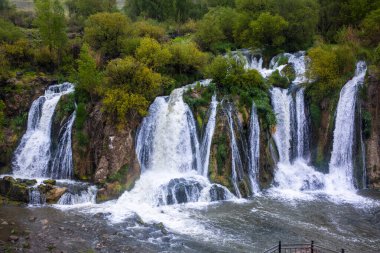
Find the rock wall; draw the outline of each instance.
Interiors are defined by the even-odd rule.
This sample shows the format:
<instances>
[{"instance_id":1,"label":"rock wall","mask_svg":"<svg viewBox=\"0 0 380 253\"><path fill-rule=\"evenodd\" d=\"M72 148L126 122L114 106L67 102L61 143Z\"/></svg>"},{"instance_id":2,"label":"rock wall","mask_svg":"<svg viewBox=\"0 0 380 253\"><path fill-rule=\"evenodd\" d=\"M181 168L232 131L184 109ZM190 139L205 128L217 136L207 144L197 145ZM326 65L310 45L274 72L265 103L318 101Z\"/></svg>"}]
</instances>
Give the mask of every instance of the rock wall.
<instances>
[{"instance_id":1,"label":"rock wall","mask_svg":"<svg viewBox=\"0 0 380 253\"><path fill-rule=\"evenodd\" d=\"M107 115L103 111L100 103L98 103L87 109L88 114L85 121L83 132L87 140L84 145L78 137L78 129L73 128L73 154L75 173L76 177L83 180L89 180L101 185L102 187L99 191L102 200L116 197L121 194L123 190L131 188L140 174L140 169L135 150L135 137L141 118L139 117L135 119L129 118L129 123L125 126L119 126ZM113 182L110 178L118 173L120 174ZM124 173L119 173L123 169Z\"/></svg>"},{"instance_id":2,"label":"rock wall","mask_svg":"<svg viewBox=\"0 0 380 253\"><path fill-rule=\"evenodd\" d=\"M362 127L369 129L364 129L364 131L368 131L369 135L365 141L366 147L366 167L367 171L368 183L369 188L376 189L380 189L380 74L375 71L370 69L369 74L368 81L367 79L366 96L363 100L363 113L369 113L370 117L370 122L367 122L367 125Z\"/></svg>"}]
</instances>

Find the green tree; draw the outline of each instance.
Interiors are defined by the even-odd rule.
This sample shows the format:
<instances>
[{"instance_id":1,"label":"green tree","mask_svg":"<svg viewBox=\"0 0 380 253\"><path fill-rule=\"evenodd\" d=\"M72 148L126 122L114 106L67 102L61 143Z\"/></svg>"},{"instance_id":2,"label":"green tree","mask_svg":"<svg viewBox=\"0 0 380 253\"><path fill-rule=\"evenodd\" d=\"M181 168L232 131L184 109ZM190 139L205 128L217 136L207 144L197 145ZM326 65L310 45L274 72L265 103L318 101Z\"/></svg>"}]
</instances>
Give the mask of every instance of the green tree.
<instances>
[{"instance_id":1,"label":"green tree","mask_svg":"<svg viewBox=\"0 0 380 253\"><path fill-rule=\"evenodd\" d=\"M363 31L363 38L368 44L372 46L376 46L380 41L380 8L378 9L373 11L368 14L366 18L362 21L361 26L361 27Z\"/></svg>"},{"instance_id":2,"label":"green tree","mask_svg":"<svg viewBox=\"0 0 380 253\"><path fill-rule=\"evenodd\" d=\"M116 115L119 122L126 123L128 115L133 116L138 115L145 116L150 102L158 95L162 88L163 79L160 74L154 72L144 64L131 57L127 57L123 59L116 59L109 62L106 69L106 75L107 79L103 102L106 110L113 115Z\"/></svg>"},{"instance_id":3,"label":"green tree","mask_svg":"<svg viewBox=\"0 0 380 253\"><path fill-rule=\"evenodd\" d=\"M319 5L317 0L282 0L277 3L279 7L279 13L289 24L285 34L287 39L286 44L286 49L292 51L304 49L308 47L312 44L314 40L314 36L316 32L319 19Z\"/></svg>"},{"instance_id":4,"label":"green tree","mask_svg":"<svg viewBox=\"0 0 380 253\"><path fill-rule=\"evenodd\" d=\"M136 50L136 58L140 61L145 64L149 67L155 70L159 68L164 66L170 62L172 56L168 49L161 46L161 44L159 43L154 39L148 37L144 38L140 41L140 45Z\"/></svg>"},{"instance_id":5,"label":"green tree","mask_svg":"<svg viewBox=\"0 0 380 253\"><path fill-rule=\"evenodd\" d=\"M0 18L0 42L13 43L18 40L24 37L24 35L20 28L17 27L10 22Z\"/></svg>"},{"instance_id":6,"label":"green tree","mask_svg":"<svg viewBox=\"0 0 380 253\"><path fill-rule=\"evenodd\" d=\"M272 52L278 50L282 46L283 46L286 40L285 32L288 27L289 23L282 17L278 15L272 15L268 12L264 12L259 16L257 20L251 22L250 25L252 38L254 39L255 46L262 47L266 50Z\"/></svg>"},{"instance_id":7,"label":"green tree","mask_svg":"<svg viewBox=\"0 0 380 253\"><path fill-rule=\"evenodd\" d=\"M198 30L196 34L197 40L202 47L206 49L210 49L213 51L226 51L226 49L233 47L234 41L233 30L234 24L237 18L238 14L234 9L227 7L221 7L213 9L206 14L198 24Z\"/></svg>"},{"instance_id":8,"label":"green tree","mask_svg":"<svg viewBox=\"0 0 380 253\"><path fill-rule=\"evenodd\" d=\"M108 13L98 13L94 15L90 16L86 22L84 40L95 50L99 50L107 59L119 57L121 50L122 52L123 41L131 31L131 25L129 19L120 13Z\"/></svg>"},{"instance_id":9,"label":"green tree","mask_svg":"<svg viewBox=\"0 0 380 253\"><path fill-rule=\"evenodd\" d=\"M314 101L321 101L324 97L335 96L337 95L344 84L352 75L354 71L356 59L352 49L347 46L342 46L320 45L320 46L310 49L307 55L311 58L308 76L316 82L309 84L310 93Z\"/></svg>"},{"instance_id":10,"label":"green tree","mask_svg":"<svg viewBox=\"0 0 380 253\"><path fill-rule=\"evenodd\" d=\"M203 69L209 61L209 57L207 53L200 51L196 43L192 42L175 42L170 44L168 48L172 55L172 58L168 65L172 66L175 69L176 73L183 74L183 73L192 74Z\"/></svg>"},{"instance_id":11,"label":"green tree","mask_svg":"<svg viewBox=\"0 0 380 253\"><path fill-rule=\"evenodd\" d=\"M75 24L83 28L84 22L89 16L99 12L111 12L117 9L116 6L116 0L69 0L65 2L68 9L70 17L70 23Z\"/></svg>"},{"instance_id":12,"label":"green tree","mask_svg":"<svg viewBox=\"0 0 380 253\"><path fill-rule=\"evenodd\" d=\"M89 46L86 43L82 46L79 58L77 61L78 65L78 69L77 73L78 83L76 89L77 93L83 96L83 92L89 94L92 101L95 94L99 93L100 86L102 79L102 75L98 70L94 59L91 55Z\"/></svg>"},{"instance_id":13,"label":"green tree","mask_svg":"<svg viewBox=\"0 0 380 253\"><path fill-rule=\"evenodd\" d=\"M64 10L59 0L35 0L35 6L36 18L34 24L38 27L41 38L43 43L48 46L50 51L55 50L59 51L65 46L67 42L66 25L65 21Z\"/></svg>"}]
</instances>

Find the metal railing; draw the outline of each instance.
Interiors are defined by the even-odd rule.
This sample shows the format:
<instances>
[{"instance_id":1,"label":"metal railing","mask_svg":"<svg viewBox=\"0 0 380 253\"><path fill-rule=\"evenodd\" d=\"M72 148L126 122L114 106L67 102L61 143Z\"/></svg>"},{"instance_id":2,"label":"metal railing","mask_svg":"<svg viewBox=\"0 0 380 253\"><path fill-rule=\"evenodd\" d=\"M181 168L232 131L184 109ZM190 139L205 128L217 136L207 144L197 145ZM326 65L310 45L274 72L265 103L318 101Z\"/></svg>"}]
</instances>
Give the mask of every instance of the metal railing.
<instances>
[{"instance_id":1,"label":"metal railing","mask_svg":"<svg viewBox=\"0 0 380 253\"><path fill-rule=\"evenodd\" d=\"M310 244L282 244L280 240L278 244L267 250L263 252L266 253L345 253L345 250L343 249L340 251L333 250L325 248L321 246L315 245L313 240Z\"/></svg>"}]
</instances>

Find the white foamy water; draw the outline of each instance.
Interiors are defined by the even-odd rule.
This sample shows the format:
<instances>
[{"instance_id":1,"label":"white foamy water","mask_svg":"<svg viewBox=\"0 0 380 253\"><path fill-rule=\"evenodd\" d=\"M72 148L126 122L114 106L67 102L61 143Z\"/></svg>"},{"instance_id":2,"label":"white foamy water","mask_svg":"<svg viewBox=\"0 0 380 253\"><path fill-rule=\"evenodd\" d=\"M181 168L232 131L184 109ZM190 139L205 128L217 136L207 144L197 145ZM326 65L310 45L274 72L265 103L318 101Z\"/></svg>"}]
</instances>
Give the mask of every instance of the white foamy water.
<instances>
[{"instance_id":1,"label":"white foamy water","mask_svg":"<svg viewBox=\"0 0 380 253\"><path fill-rule=\"evenodd\" d=\"M73 92L74 88L72 84L68 83L62 83L64 84L50 86L45 92L45 95L34 101L31 107L28 118L28 128L14 154L14 159L12 164L13 168L13 174L18 177L27 178L46 177L48 173L48 166L51 154L51 128L53 115L58 102L63 95Z\"/></svg>"},{"instance_id":2,"label":"white foamy water","mask_svg":"<svg viewBox=\"0 0 380 253\"><path fill-rule=\"evenodd\" d=\"M355 126L355 112L358 88L364 81L367 69L365 62L358 62L354 78L347 82L341 91L337 109L337 114L335 122L334 138L332 155L329 167L330 172L328 176L327 191L330 192L339 192L348 190L351 191L355 189L353 175L353 153Z\"/></svg>"}]
</instances>

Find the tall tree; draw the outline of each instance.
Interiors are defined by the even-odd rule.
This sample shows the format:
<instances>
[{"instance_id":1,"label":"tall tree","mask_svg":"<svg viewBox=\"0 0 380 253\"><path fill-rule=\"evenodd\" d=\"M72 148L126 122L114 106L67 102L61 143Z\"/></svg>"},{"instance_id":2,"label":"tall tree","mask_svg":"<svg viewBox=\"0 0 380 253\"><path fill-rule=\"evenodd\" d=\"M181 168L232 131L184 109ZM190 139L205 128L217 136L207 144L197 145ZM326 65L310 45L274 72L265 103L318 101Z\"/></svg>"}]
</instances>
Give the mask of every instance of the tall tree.
<instances>
[{"instance_id":1,"label":"tall tree","mask_svg":"<svg viewBox=\"0 0 380 253\"><path fill-rule=\"evenodd\" d=\"M56 50L59 54L67 42L66 25L64 13L64 10L59 0L35 0L35 4L36 18L34 23L38 28L43 43L48 46L50 51Z\"/></svg>"}]
</instances>

